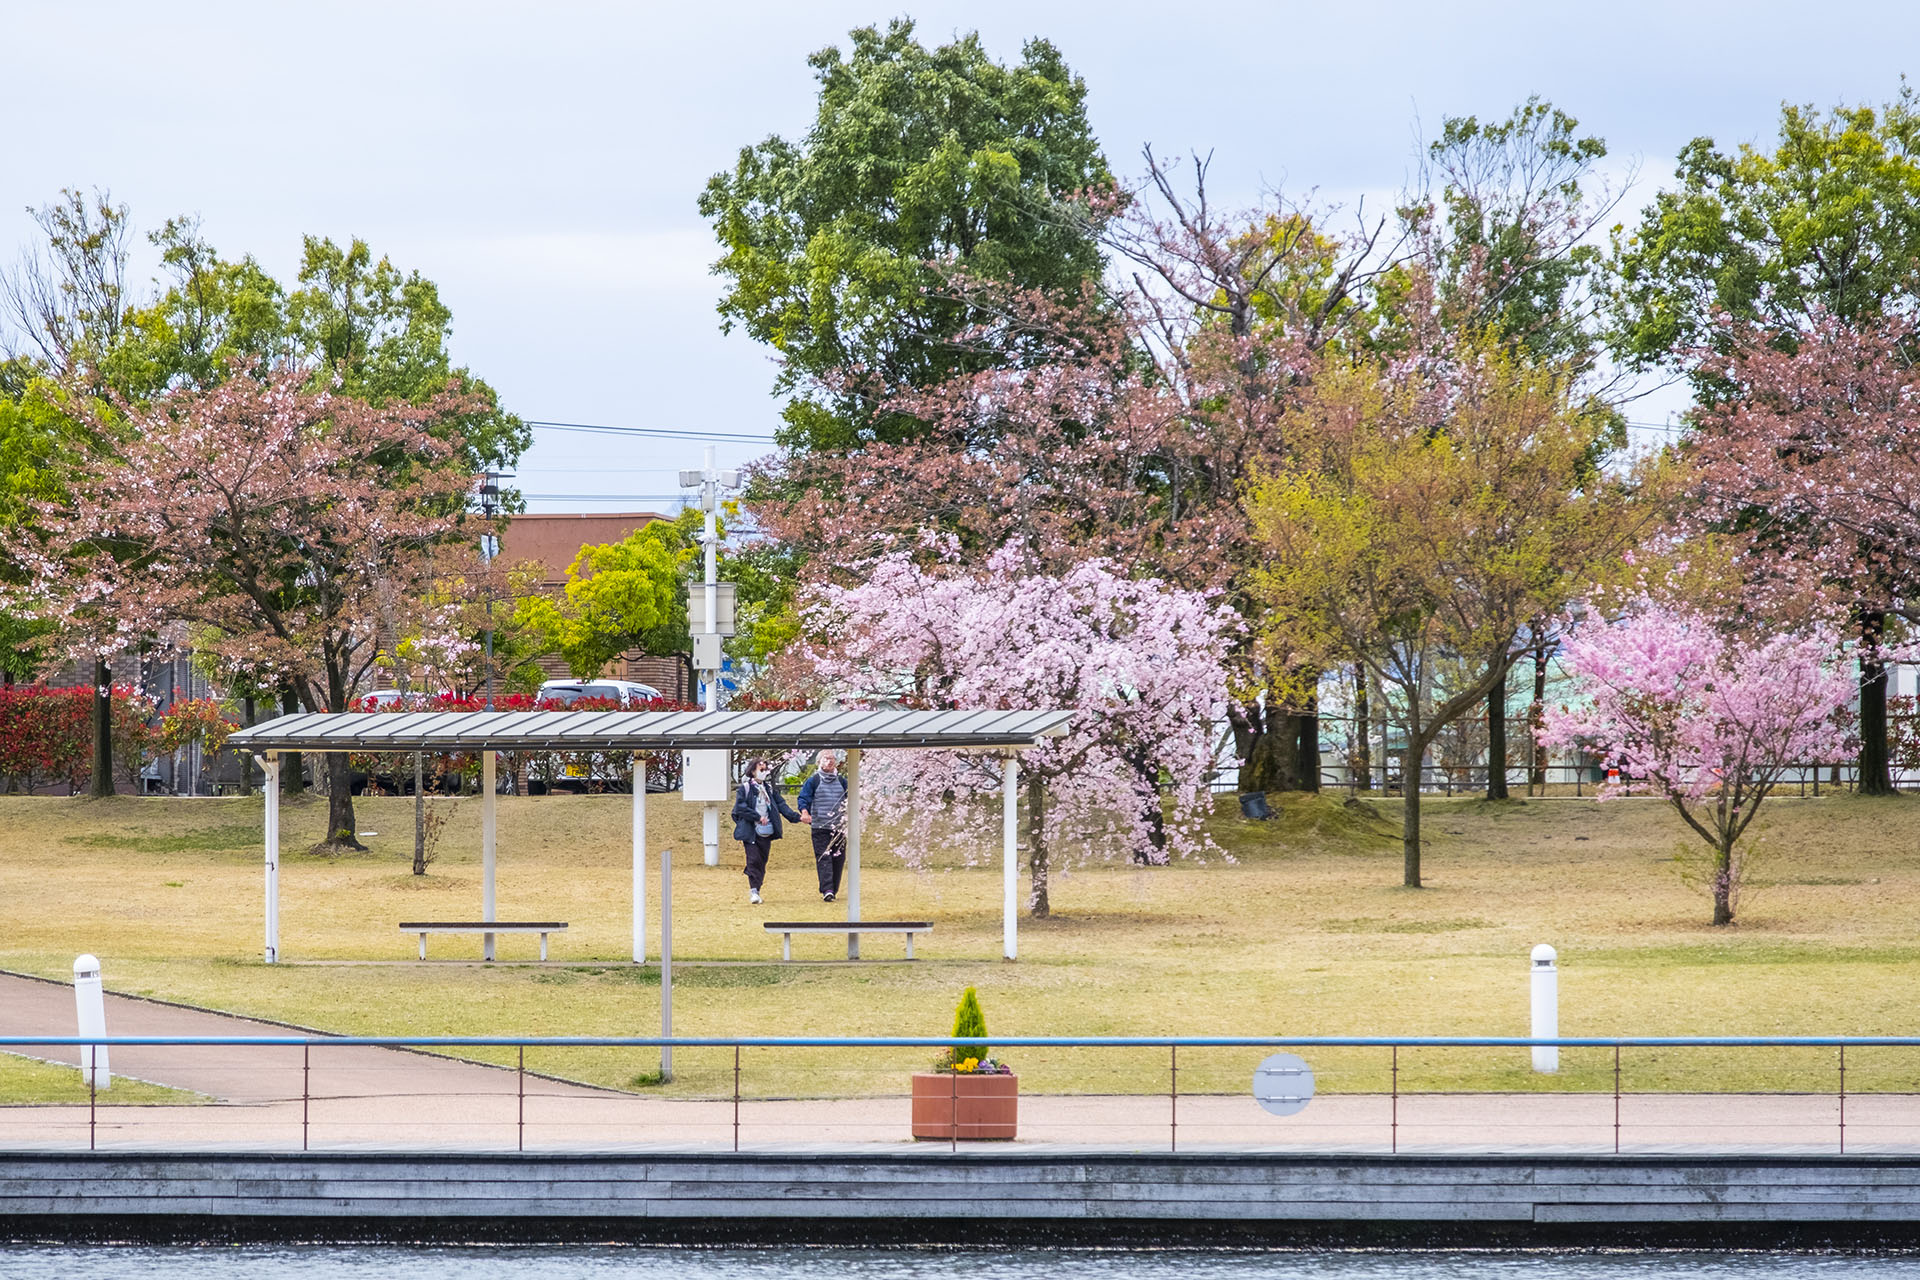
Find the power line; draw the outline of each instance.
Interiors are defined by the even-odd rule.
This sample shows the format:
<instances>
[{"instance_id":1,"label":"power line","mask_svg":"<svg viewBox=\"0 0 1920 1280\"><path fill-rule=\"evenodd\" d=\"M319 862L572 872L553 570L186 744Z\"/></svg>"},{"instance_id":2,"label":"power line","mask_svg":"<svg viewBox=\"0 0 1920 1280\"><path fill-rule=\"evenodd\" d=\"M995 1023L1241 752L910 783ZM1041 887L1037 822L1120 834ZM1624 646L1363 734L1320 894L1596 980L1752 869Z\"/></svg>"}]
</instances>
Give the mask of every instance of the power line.
<instances>
[{"instance_id":1,"label":"power line","mask_svg":"<svg viewBox=\"0 0 1920 1280\"><path fill-rule=\"evenodd\" d=\"M540 503L683 503L688 496L683 493L527 493L523 490L519 497Z\"/></svg>"},{"instance_id":2,"label":"power line","mask_svg":"<svg viewBox=\"0 0 1920 1280\"><path fill-rule=\"evenodd\" d=\"M773 443L773 435L637 427L597 424L572 423L532 420L526 420L526 425L541 429L585 433L702 440L728 440Z\"/></svg>"}]
</instances>

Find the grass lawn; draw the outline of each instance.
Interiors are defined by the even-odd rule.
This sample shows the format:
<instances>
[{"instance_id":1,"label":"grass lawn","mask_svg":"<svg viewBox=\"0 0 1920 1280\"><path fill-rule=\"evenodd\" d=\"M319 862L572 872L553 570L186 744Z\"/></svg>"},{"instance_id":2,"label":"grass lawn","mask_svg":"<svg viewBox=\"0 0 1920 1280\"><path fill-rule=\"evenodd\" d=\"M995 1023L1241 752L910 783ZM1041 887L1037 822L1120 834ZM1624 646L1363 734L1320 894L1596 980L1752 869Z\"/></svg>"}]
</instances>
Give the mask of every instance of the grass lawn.
<instances>
[{"instance_id":1,"label":"grass lawn","mask_svg":"<svg viewBox=\"0 0 1920 1280\"><path fill-rule=\"evenodd\" d=\"M1279 819L1255 825L1224 806L1214 832L1233 859L1160 868L1105 866L1055 876L1052 920L1022 920L1020 962L1001 962L998 869L905 870L876 831L865 854L864 915L935 920L916 964L783 965L761 919L844 917L817 898L804 836L776 844L765 907L747 906L738 845L725 843L721 869L700 866L696 810L670 795L650 802L649 844L675 848L676 957L729 963L676 967L675 1030L681 1034L941 1034L962 986L978 986L991 1030L1003 1034L1526 1034L1528 948L1550 941L1560 952L1563 1034L1913 1034L1920 955L1920 800L1832 797L1770 801L1757 876L1733 929L1712 930L1706 894L1679 874L1680 822L1657 802L1556 799L1498 805L1436 799L1426 810L1428 888L1401 889L1396 801L1349 807L1338 797L1278 797ZM305 854L324 824L320 799L288 806L282 868L282 955L296 964L261 965L260 800L0 798L0 968L65 979L78 952L100 954L108 987L340 1032L398 1034L649 1034L659 1030L657 973L624 963L630 951L628 797L542 797L500 801L499 911L503 918L569 920L548 966L479 966L477 936L432 939L433 964L337 962L410 960L416 940L394 927L402 919L478 916L478 799L457 802L428 877L411 876L411 802L372 798L358 807L368 853L331 858ZM1833 1053L1631 1050L1625 1062L1628 1089L1833 1087ZM1568 1050L1559 1077L1529 1075L1523 1049L1401 1053L1403 1088L1610 1088L1611 1055ZM893 1092L922 1053L853 1056L749 1051L746 1090L761 1095ZM1031 1090L1154 1091L1166 1088L1165 1052L1026 1051L1011 1054ZM529 1057L530 1068L624 1086L656 1063L647 1052L557 1051ZM1244 1091L1256 1053L1194 1050L1180 1055L1181 1089ZM1920 1088L1920 1049L1849 1053L1849 1088ZM1384 1049L1316 1052L1323 1090L1384 1087ZM682 1052L674 1092L730 1089L731 1054ZM502 960L535 958L535 938L503 936ZM800 959L832 959L838 943L796 939ZM874 936L862 944L870 958L898 956L899 940Z\"/></svg>"},{"instance_id":2,"label":"grass lawn","mask_svg":"<svg viewBox=\"0 0 1920 1280\"><path fill-rule=\"evenodd\" d=\"M50 1063L8 1052L0 1052L0 1102L7 1104L86 1104L89 1099L89 1090L78 1068ZM99 1105L189 1104L204 1101L200 1095L115 1075L109 1088L98 1095Z\"/></svg>"}]
</instances>

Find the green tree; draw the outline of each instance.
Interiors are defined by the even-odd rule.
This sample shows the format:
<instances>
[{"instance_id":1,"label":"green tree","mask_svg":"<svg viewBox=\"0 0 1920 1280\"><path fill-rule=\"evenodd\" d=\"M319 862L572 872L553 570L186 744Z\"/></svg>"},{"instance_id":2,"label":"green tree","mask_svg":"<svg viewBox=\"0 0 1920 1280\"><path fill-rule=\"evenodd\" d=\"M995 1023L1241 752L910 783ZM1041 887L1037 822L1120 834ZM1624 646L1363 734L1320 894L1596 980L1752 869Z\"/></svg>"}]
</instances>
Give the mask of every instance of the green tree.
<instances>
[{"instance_id":1,"label":"green tree","mask_svg":"<svg viewBox=\"0 0 1920 1280\"><path fill-rule=\"evenodd\" d=\"M108 358L117 383L141 400L175 386L208 388L223 380L236 362L266 364L291 354L284 288L249 255L237 261L225 260L202 236L196 219L174 218L148 238L160 252L165 286L156 297L129 310L124 338Z\"/></svg>"},{"instance_id":2,"label":"green tree","mask_svg":"<svg viewBox=\"0 0 1920 1280\"><path fill-rule=\"evenodd\" d=\"M137 411L169 391L212 389L241 367L261 372L289 360L312 365L315 376L370 404L423 406L459 381L461 413L432 423L432 430L462 439L459 456L431 464L397 454L386 460L389 484L405 486L418 465L450 465L472 470L510 466L530 441L524 422L501 409L494 390L454 364L446 348L452 319L434 284L416 272L404 273L356 239L343 248L328 239L307 236L296 286L290 290L250 258L223 259L190 218L171 219L148 238L160 252L162 274L150 292L130 284L127 275L131 214L106 193L68 190L33 215L44 238L0 277L0 318L10 322L13 371L0 384L9 421L0 424L0 463L11 477L18 452L53 428L37 419L50 412L66 415L63 448L108 460L127 443L84 429L82 422L117 424L125 407ZM110 727L105 699L96 708L95 790L112 787L111 768L102 763ZM105 661L95 660L94 684L107 684ZM17 666L30 661L25 648L10 648ZM72 398L76 394L95 398L87 413ZM291 788L299 785L299 769L285 773ZM0 619L0 641L15 638ZM283 706L293 709L292 695L282 690ZM0 476L0 490L19 483Z\"/></svg>"},{"instance_id":3,"label":"green tree","mask_svg":"<svg viewBox=\"0 0 1920 1280\"><path fill-rule=\"evenodd\" d=\"M306 236L298 288L287 296L286 311L291 345L299 357L342 373L343 390L377 405L395 401L423 404L456 380L482 407L449 425L463 438L463 464L477 470L510 466L531 442L528 429L518 417L501 410L494 390L464 367L454 367L446 345L451 332L451 310L441 301L437 286L414 270L403 274L385 255L376 260L366 242L355 238L344 248L325 238Z\"/></svg>"},{"instance_id":4,"label":"green tree","mask_svg":"<svg viewBox=\"0 0 1920 1280\"><path fill-rule=\"evenodd\" d=\"M1784 345L1826 315L1856 326L1913 306L1920 281L1920 105L1911 86L1882 108L1782 106L1778 140L1771 148L1747 143L1725 153L1709 138L1696 138L1681 151L1674 187L1658 194L1633 232L1616 235L1613 344L1622 359L1635 367L1685 372L1704 405L1732 391L1702 354L1729 352L1732 331L1713 322L1718 314L1773 332ZM1890 795L1893 789L1887 754L1887 672L1880 648L1892 607L1912 589L1874 572L1853 584L1860 670L1859 791ZM1875 548L1862 547L1864 562L1884 561Z\"/></svg>"},{"instance_id":5,"label":"green tree","mask_svg":"<svg viewBox=\"0 0 1920 1280\"><path fill-rule=\"evenodd\" d=\"M1590 304L1604 265L1602 250L1588 240L1619 202L1616 196L1595 186L1594 167L1608 155L1603 139L1579 133L1577 120L1536 95L1518 106L1504 121L1483 122L1472 116L1447 118L1427 150L1427 195L1406 211L1416 237L1432 237L1423 255L1450 323L1466 331L1493 329L1537 359L1586 359L1596 347L1597 328Z\"/></svg>"},{"instance_id":6,"label":"green tree","mask_svg":"<svg viewBox=\"0 0 1920 1280\"><path fill-rule=\"evenodd\" d=\"M558 653L577 677L596 676L611 660L636 647L655 654L681 652L689 646L684 578L693 557L692 535L697 532L702 513L689 510L676 522L654 522L632 532L618 543L582 547L568 570L568 580L559 598L536 594L523 599L515 609L514 623L538 639L545 651Z\"/></svg>"},{"instance_id":7,"label":"green tree","mask_svg":"<svg viewBox=\"0 0 1920 1280\"><path fill-rule=\"evenodd\" d=\"M1809 106L1783 106L1778 142L1771 150L1749 143L1725 153L1708 137L1695 138L1680 153L1675 186L1658 194L1633 231L1616 233L1613 343L1620 355L1638 367L1684 370L1707 396L1716 385L1696 357L1698 350L1719 340L1711 321L1716 311L1783 331L1799 330L1820 312L1858 323L1912 299L1920 266L1920 103L1905 85L1884 109L1840 106L1825 114Z\"/></svg>"},{"instance_id":8,"label":"green tree","mask_svg":"<svg viewBox=\"0 0 1920 1280\"><path fill-rule=\"evenodd\" d=\"M0 530L10 529L32 518L34 502L56 499L61 492L59 478L64 453L75 446L70 419L60 406L58 390L27 359L0 361ZM53 631L50 625L0 609L0 671L12 680L30 679L47 663ZM0 561L0 578L20 582L19 566Z\"/></svg>"},{"instance_id":9,"label":"green tree","mask_svg":"<svg viewBox=\"0 0 1920 1280\"><path fill-rule=\"evenodd\" d=\"M1315 669L1360 665L1386 693L1403 733L1403 878L1410 889L1423 885L1419 782L1429 749L1448 726L1487 701L1525 646L1531 620L1558 614L1638 543L1647 508L1638 486L1645 475L1609 472L1596 462L1596 443L1610 432L1609 416L1590 407L1566 365L1540 365L1515 352L1496 331L1462 340L1446 360L1426 369L1330 357L1314 381L1289 429L1293 448L1287 464L1255 479L1248 501L1266 561L1253 575L1252 589L1266 609L1261 628L1266 641L1291 653L1313 655Z\"/></svg>"},{"instance_id":10,"label":"green tree","mask_svg":"<svg viewBox=\"0 0 1920 1280\"><path fill-rule=\"evenodd\" d=\"M719 307L727 331L737 324L781 353L784 363L775 391L791 394L780 441L794 451L845 451L871 440L899 440L916 432L914 419L875 411L863 380L889 387L924 387L1011 356L956 339L990 317L941 285L947 271L1068 296L1099 276L1103 262L1083 193L1110 188L1113 181L1084 113L1085 85L1050 43L1031 39L1013 67L992 61L974 33L929 51L915 39L911 20L853 30L849 55L832 46L809 58L820 85L816 121L799 144L776 136L742 150L732 171L713 175L699 201L724 250L713 270L729 282ZM855 375L853 384L833 380L842 371Z\"/></svg>"},{"instance_id":11,"label":"green tree","mask_svg":"<svg viewBox=\"0 0 1920 1280\"><path fill-rule=\"evenodd\" d=\"M57 200L29 212L45 239L28 248L17 265L0 275L0 305L12 331L7 356L37 374L34 413L68 396L89 397L128 393L113 380L113 357L124 334L128 303L127 262L132 226L127 205L114 203L109 192L65 189ZM91 683L102 693L93 700L89 795L97 798L114 794L113 723L109 654L95 653L92 659ZM64 441L69 448L107 446L70 414ZM31 637L35 629L16 624L12 629Z\"/></svg>"}]
</instances>

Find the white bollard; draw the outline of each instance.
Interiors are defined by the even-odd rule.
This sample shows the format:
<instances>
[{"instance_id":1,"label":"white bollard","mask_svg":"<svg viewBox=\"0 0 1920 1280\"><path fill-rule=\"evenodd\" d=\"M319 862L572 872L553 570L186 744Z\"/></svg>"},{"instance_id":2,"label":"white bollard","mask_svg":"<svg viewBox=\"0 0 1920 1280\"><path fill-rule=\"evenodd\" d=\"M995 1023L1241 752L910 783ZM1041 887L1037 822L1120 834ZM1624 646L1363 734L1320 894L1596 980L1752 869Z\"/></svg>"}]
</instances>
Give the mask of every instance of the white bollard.
<instances>
[{"instance_id":1,"label":"white bollard","mask_svg":"<svg viewBox=\"0 0 1920 1280\"><path fill-rule=\"evenodd\" d=\"M1559 1038L1557 953L1553 947L1542 944L1534 947L1531 953L1531 1037L1535 1039ZM1533 1071L1541 1073L1557 1073L1559 1052L1558 1046L1534 1046L1531 1051Z\"/></svg>"},{"instance_id":2,"label":"white bollard","mask_svg":"<svg viewBox=\"0 0 1920 1280\"><path fill-rule=\"evenodd\" d=\"M703 810L702 823L703 862L707 867L717 867L720 862L720 808L716 805L709 805Z\"/></svg>"},{"instance_id":3,"label":"white bollard","mask_svg":"<svg viewBox=\"0 0 1920 1280\"><path fill-rule=\"evenodd\" d=\"M90 953L76 957L73 968L77 1018L77 1036L106 1036L103 990L100 961ZM90 1079L96 1089L105 1090L110 1087L108 1048L104 1045L83 1045L79 1051L83 1081Z\"/></svg>"}]
</instances>

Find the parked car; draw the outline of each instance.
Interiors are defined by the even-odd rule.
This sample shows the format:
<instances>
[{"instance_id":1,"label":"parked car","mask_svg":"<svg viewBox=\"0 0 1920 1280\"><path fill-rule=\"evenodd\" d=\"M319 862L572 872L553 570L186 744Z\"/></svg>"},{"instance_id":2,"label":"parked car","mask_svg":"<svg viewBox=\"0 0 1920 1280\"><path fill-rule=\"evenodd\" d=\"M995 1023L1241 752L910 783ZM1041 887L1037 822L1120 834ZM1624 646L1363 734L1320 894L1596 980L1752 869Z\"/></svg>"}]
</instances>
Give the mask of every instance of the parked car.
<instances>
[{"instance_id":1,"label":"parked car","mask_svg":"<svg viewBox=\"0 0 1920 1280\"><path fill-rule=\"evenodd\" d=\"M578 701L593 699L617 700L624 705L632 706L644 704L661 698L659 691L650 686L630 681L603 679L584 681L547 681L542 684L537 695L539 702L569 706Z\"/></svg>"},{"instance_id":2,"label":"parked car","mask_svg":"<svg viewBox=\"0 0 1920 1280\"><path fill-rule=\"evenodd\" d=\"M628 791L631 781L619 779L607 756L596 752L577 752L535 757L529 766L528 793L535 795L559 792L582 794L592 791ZM610 702L626 707L642 708L663 698L656 688L635 682L609 679L555 680L543 683L536 697L542 707L565 707L584 702L603 704ZM672 778L661 777L665 772L657 762L649 770L649 790L671 790L677 783L677 768Z\"/></svg>"}]
</instances>

